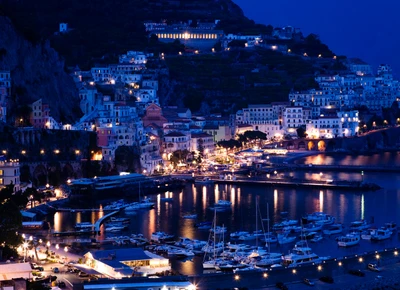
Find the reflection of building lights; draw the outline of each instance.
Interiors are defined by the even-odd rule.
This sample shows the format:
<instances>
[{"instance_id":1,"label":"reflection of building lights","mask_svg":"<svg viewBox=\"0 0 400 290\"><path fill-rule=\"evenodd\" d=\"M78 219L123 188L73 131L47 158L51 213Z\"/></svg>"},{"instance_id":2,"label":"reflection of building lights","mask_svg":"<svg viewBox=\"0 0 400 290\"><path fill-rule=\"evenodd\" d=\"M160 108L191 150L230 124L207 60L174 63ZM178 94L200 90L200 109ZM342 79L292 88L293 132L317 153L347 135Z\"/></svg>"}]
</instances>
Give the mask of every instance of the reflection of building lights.
<instances>
[{"instance_id":1,"label":"reflection of building lights","mask_svg":"<svg viewBox=\"0 0 400 290\"><path fill-rule=\"evenodd\" d=\"M363 258L361 256L359 259L360 264L362 261L363 263Z\"/></svg>"},{"instance_id":2,"label":"reflection of building lights","mask_svg":"<svg viewBox=\"0 0 400 290\"><path fill-rule=\"evenodd\" d=\"M263 276L265 278L269 277L268 276L268 273L265 273L264 271Z\"/></svg>"},{"instance_id":3,"label":"reflection of building lights","mask_svg":"<svg viewBox=\"0 0 400 290\"><path fill-rule=\"evenodd\" d=\"M320 265L319 264L317 268L319 272L320 271L322 270L322 266Z\"/></svg>"},{"instance_id":4,"label":"reflection of building lights","mask_svg":"<svg viewBox=\"0 0 400 290\"><path fill-rule=\"evenodd\" d=\"M380 255L378 254L374 257L376 257L376 259L380 259Z\"/></svg>"},{"instance_id":5,"label":"reflection of building lights","mask_svg":"<svg viewBox=\"0 0 400 290\"><path fill-rule=\"evenodd\" d=\"M235 275L234 278L236 281L240 279L240 276L239 275Z\"/></svg>"},{"instance_id":6,"label":"reflection of building lights","mask_svg":"<svg viewBox=\"0 0 400 290\"><path fill-rule=\"evenodd\" d=\"M342 262L338 262L338 266L342 266Z\"/></svg>"},{"instance_id":7,"label":"reflection of building lights","mask_svg":"<svg viewBox=\"0 0 400 290\"><path fill-rule=\"evenodd\" d=\"M292 272L294 274L296 274L297 270L296 272L296 269L293 269Z\"/></svg>"}]
</instances>

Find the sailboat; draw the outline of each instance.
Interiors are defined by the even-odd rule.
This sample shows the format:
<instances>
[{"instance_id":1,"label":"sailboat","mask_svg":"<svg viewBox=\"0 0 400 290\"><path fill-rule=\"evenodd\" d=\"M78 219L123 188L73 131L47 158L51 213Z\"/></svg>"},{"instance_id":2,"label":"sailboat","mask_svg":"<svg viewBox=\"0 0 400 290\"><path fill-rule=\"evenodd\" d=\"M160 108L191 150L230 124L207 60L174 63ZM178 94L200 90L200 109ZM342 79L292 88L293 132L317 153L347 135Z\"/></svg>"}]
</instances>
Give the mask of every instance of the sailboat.
<instances>
[{"instance_id":1,"label":"sailboat","mask_svg":"<svg viewBox=\"0 0 400 290\"><path fill-rule=\"evenodd\" d=\"M142 201L141 197L140 182L139 184L139 202L136 202L132 203L125 207L125 211L133 211L141 209L149 209L153 207L154 207L154 203L152 202L148 199L143 199Z\"/></svg>"},{"instance_id":2,"label":"sailboat","mask_svg":"<svg viewBox=\"0 0 400 290\"><path fill-rule=\"evenodd\" d=\"M267 254L264 254L261 259L255 263L256 268L257 267L264 268L280 262L281 258L281 253L271 253L270 250L270 242L271 244L270 237L271 239L270 230L270 226L269 221L270 223L269 210L269 205L267 202L267 217L268 215L267 222L267 235L264 236L266 243L267 251L268 249ZM264 233L265 233L264 229L264 225L263 228Z\"/></svg>"},{"instance_id":3,"label":"sailboat","mask_svg":"<svg viewBox=\"0 0 400 290\"><path fill-rule=\"evenodd\" d=\"M214 209L213 230L212 232L210 229L210 235L208 243L204 248L206 248L203 263L203 269L208 270L217 268L218 261L217 260L217 250L216 235L217 230L216 221L216 209ZM211 252L210 251L210 243L212 243L213 249L213 258L209 260L206 261L207 253ZM211 234L213 237L213 241L211 241ZM222 248L223 250L223 245Z\"/></svg>"}]
</instances>

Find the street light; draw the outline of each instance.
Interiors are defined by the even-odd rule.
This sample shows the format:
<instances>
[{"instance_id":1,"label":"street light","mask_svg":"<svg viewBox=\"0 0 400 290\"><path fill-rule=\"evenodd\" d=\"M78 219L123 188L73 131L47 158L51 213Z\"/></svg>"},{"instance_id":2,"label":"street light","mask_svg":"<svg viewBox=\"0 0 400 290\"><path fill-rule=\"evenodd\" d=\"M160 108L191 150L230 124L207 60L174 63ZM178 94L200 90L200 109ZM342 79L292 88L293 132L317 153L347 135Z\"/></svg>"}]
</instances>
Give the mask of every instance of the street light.
<instances>
[{"instance_id":1,"label":"street light","mask_svg":"<svg viewBox=\"0 0 400 290\"><path fill-rule=\"evenodd\" d=\"M59 249L59 245L57 243L55 247L57 250Z\"/></svg>"}]
</instances>

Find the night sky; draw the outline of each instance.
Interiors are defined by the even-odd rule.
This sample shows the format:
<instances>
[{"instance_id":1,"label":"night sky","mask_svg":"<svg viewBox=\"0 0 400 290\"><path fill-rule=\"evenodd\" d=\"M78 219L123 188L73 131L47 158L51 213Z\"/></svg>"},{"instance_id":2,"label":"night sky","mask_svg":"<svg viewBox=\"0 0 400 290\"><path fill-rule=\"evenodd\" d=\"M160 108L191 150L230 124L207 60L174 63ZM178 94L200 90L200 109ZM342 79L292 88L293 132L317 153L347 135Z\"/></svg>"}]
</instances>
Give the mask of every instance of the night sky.
<instances>
[{"instance_id":1,"label":"night sky","mask_svg":"<svg viewBox=\"0 0 400 290\"><path fill-rule=\"evenodd\" d=\"M349 57L358 57L374 66L374 71L379 63L386 63L391 65L396 75L400 76L400 59L399 55L400 45L400 0L338 0L328 1L306 0L232 0L241 7L246 16L258 23L269 24L275 27L288 25L300 28L305 36L311 33L315 33L338 55L345 55Z\"/></svg>"}]
</instances>

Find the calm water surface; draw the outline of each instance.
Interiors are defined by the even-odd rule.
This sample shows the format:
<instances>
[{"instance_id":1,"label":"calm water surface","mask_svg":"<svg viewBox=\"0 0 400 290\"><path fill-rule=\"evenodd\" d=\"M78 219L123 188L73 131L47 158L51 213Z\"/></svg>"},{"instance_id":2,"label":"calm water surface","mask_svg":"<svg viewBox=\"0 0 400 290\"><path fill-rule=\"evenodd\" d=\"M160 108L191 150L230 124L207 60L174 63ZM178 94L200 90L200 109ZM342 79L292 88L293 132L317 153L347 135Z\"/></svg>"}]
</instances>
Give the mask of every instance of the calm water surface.
<instances>
[{"instance_id":1,"label":"calm water surface","mask_svg":"<svg viewBox=\"0 0 400 290\"><path fill-rule=\"evenodd\" d=\"M129 231L109 235L127 235L131 233L143 233L148 239L153 231L162 231L184 237L207 240L209 235L208 231L197 230L194 226L195 222L212 221L214 213L208 208L220 199L230 200L232 204L231 211L217 214L217 224L228 226L228 232L239 230L254 231L256 226L256 199L263 215L266 219L268 203L271 223L282 221L284 217L280 212L288 212L287 217L291 219L299 219L306 213L321 211L336 217L337 221L346 225L353 221L363 219L374 219L374 225L380 227L386 222L394 221L400 224L400 179L397 174L387 173L371 173L365 172L364 180L378 184L384 189L374 192L367 192L363 193L339 190L291 189L257 185L247 186L215 185L210 186L188 185L183 191L171 192L152 196L156 204L154 210L140 211L134 215L130 215L131 222ZM349 248L339 248L334 238L325 237L320 243L309 243L314 252L322 256L342 256L399 245L398 235L394 234L391 239L380 242L373 242L362 240L359 245ZM88 213L70 213L65 212L54 214L54 227L56 231L72 230L76 222L82 222L87 221L94 222L103 214L98 212ZM361 180L361 175L357 173L351 173L329 172L322 175L311 172L284 173L300 178ZM196 257L186 262L172 260L172 266L183 274L190 274L201 273L202 269L201 264L202 258ZM277 246L273 244L270 250L287 253L294 245ZM187 213L198 213L198 220L187 220L180 218ZM374 155L367 157L359 157L364 160L386 162L384 158L378 158ZM354 157L341 156L334 162L350 162ZM173 202L163 202L159 199L164 196L173 197ZM397 162L396 155L382 154ZM306 157L315 164L318 156ZM224 236L229 239L229 234Z\"/></svg>"}]
</instances>

